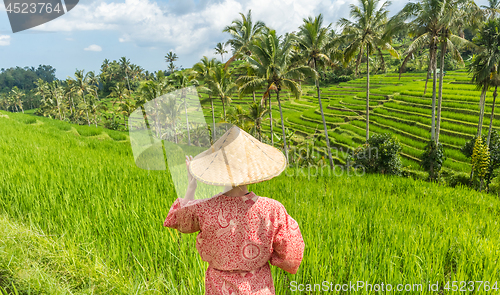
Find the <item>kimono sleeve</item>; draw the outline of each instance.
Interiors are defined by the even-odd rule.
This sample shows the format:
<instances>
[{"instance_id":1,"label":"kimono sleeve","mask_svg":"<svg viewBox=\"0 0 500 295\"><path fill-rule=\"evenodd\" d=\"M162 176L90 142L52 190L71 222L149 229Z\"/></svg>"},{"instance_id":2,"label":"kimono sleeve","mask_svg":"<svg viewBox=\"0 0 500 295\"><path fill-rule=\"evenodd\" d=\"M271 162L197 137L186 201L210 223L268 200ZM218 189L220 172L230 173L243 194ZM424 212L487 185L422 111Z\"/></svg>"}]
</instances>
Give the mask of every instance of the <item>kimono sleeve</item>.
<instances>
[{"instance_id":1,"label":"kimono sleeve","mask_svg":"<svg viewBox=\"0 0 500 295\"><path fill-rule=\"evenodd\" d=\"M191 233L196 232L200 230L198 211L199 202L193 201L186 202L182 199L178 198L173 204L163 224L164 226L179 230L182 233Z\"/></svg>"},{"instance_id":2,"label":"kimono sleeve","mask_svg":"<svg viewBox=\"0 0 500 295\"><path fill-rule=\"evenodd\" d=\"M285 208L280 204L279 209L276 213L276 217L274 222L277 222L277 230L276 230L273 242L273 252L271 256L270 263L292 274L296 273L301 263L305 245L297 222L292 217L288 215Z\"/></svg>"}]
</instances>

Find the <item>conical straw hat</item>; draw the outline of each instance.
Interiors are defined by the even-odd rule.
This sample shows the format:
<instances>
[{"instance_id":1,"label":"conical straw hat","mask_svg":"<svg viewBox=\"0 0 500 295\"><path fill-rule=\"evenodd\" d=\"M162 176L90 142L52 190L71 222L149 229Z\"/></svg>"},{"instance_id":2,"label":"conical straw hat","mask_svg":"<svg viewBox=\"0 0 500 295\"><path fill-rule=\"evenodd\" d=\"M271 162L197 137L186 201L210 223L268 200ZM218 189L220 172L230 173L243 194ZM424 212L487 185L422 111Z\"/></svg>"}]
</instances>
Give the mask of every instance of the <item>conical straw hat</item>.
<instances>
[{"instance_id":1,"label":"conical straw hat","mask_svg":"<svg viewBox=\"0 0 500 295\"><path fill-rule=\"evenodd\" d=\"M235 126L233 126L218 140L207 150L197 155L190 163L189 169L192 175L198 180L204 183L212 185L229 186L235 187L241 185L255 183L270 179L280 174L286 168L286 159L282 152L276 148L261 142L246 132Z\"/></svg>"}]
</instances>

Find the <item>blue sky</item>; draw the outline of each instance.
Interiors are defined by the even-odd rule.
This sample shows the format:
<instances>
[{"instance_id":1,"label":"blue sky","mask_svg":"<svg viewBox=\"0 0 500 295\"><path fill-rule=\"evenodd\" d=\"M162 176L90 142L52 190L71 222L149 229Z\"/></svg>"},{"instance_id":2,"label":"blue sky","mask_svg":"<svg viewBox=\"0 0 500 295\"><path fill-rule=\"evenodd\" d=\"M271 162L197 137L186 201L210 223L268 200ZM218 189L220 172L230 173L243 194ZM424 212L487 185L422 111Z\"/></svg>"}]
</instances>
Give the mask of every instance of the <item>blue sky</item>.
<instances>
[{"instance_id":1,"label":"blue sky","mask_svg":"<svg viewBox=\"0 0 500 295\"><path fill-rule=\"evenodd\" d=\"M217 43L226 41L230 36L221 30L233 20L239 17L238 12L246 12L251 8L254 21L261 20L281 33L297 30L303 18L323 13L326 23L335 23L342 17L348 17L350 3L356 4L357 0L337 0L333 1L315 0L300 1L292 0L127 0L120 1L106 0L80 0L79 4L68 13L50 22L31 29L13 34L4 5L0 5L0 68L32 66L36 67L40 64L48 64L56 68L56 76L61 79L72 76L76 69L88 71L94 70L97 74L104 59L117 60L124 55L133 63L139 65L150 72L166 68L165 55L172 49L179 57L176 66L190 67L203 56L216 57L213 49ZM408 0L393 1L389 8L391 15L399 11ZM475 1L479 5L485 5L487 0Z\"/></svg>"}]
</instances>

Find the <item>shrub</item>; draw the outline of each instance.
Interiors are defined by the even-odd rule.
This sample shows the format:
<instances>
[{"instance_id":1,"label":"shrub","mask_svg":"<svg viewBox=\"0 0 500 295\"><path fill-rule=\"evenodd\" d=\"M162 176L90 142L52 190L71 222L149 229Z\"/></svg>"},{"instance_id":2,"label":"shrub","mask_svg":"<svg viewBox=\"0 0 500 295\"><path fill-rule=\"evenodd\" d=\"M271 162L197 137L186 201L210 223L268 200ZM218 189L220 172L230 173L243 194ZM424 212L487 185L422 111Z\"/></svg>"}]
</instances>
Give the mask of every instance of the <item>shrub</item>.
<instances>
[{"instance_id":1,"label":"shrub","mask_svg":"<svg viewBox=\"0 0 500 295\"><path fill-rule=\"evenodd\" d=\"M386 174L401 175L402 165L400 154L402 148L401 145L396 137L387 133L382 134L377 134L370 137L367 143L357 148L349 159L349 161L354 163L355 166L360 165L369 173L377 173Z\"/></svg>"},{"instance_id":2,"label":"shrub","mask_svg":"<svg viewBox=\"0 0 500 295\"><path fill-rule=\"evenodd\" d=\"M321 79L321 83L326 85L330 84L334 84L344 82L350 81L351 79L351 77L346 75L342 75L338 76L331 72L327 72L325 75L325 77Z\"/></svg>"},{"instance_id":3,"label":"shrub","mask_svg":"<svg viewBox=\"0 0 500 295\"><path fill-rule=\"evenodd\" d=\"M489 185L489 189L488 192L498 196L500 197L500 176L494 178Z\"/></svg>"},{"instance_id":4,"label":"shrub","mask_svg":"<svg viewBox=\"0 0 500 295\"><path fill-rule=\"evenodd\" d=\"M448 177L446 179L446 183L451 187L455 187L459 185L464 186L468 186L470 181L470 175L467 173L463 172L459 172L457 173L453 173Z\"/></svg>"},{"instance_id":5,"label":"shrub","mask_svg":"<svg viewBox=\"0 0 500 295\"><path fill-rule=\"evenodd\" d=\"M429 179L432 181L438 181L439 172L446 158L443 147L441 143L436 144L435 140L430 140L427 145L423 153L420 158L421 161L420 164L429 174Z\"/></svg>"}]
</instances>

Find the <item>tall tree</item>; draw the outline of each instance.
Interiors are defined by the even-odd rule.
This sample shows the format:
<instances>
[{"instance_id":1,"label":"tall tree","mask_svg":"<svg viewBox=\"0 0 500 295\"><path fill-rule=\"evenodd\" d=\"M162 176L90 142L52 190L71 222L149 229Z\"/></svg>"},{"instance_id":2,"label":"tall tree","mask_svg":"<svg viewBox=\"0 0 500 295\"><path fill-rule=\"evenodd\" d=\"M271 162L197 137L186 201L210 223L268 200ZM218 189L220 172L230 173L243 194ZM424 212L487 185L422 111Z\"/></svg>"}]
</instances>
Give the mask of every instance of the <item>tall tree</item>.
<instances>
[{"instance_id":1,"label":"tall tree","mask_svg":"<svg viewBox=\"0 0 500 295\"><path fill-rule=\"evenodd\" d=\"M169 73L172 74L175 70L174 60L175 62L178 58L177 54L172 51L171 51L165 56L166 62L167 62L169 66L168 65Z\"/></svg>"},{"instance_id":2,"label":"tall tree","mask_svg":"<svg viewBox=\"0 0 500 295\"><path fill-rule=\"evenodd\" d=\"M88 105L85 96L85 94L92 90L92 89L89 84L88 73L84 75L84 70L76 70L75 74L75 78L70 78L71 82L71 86L74 93L78 95L83 99L84 103L85 111L88 124L90 127L90 120L88 114Z\"/></svg>"},{"instance_id":3,"label":"tall tree","mask_svg":"<svg viewBox=\"0 0 500 295\"><path fill-rule=\"evenodd\" d=\"M250 104L248 113L245 116L246 119L252 121L253 125L254 135L258 137L261 142L262 140L262 124L261 124L264 119L265 116L270 113L269 109L265 108L262 104L254 102L254 103Z\"/></svg>"},{"instance_id":4,"label":"tall tree","mask_svg":"<svg viewBox=\"0 0 500 295\"><path fill-rule=\"evenodd\" d=\"M386 7L391 3L387 1L379 5L380 0L360 0L360 6L351 4L350 16L354 21L343 18L339 20L339 24L343 29L343 35L340 39L349 43L344 52L345 60L350 62L357 54L356 67L355 73L358 74L358 70L364 51L366 52L367 81L366 92L366 140L368 143L369 135L369 96L370 78L369 55L376 52L380 56L382 65L385 67L385 63L382 53L382 49L388 50L391 55L399 58L399 53L390 45L391 30L387 30L387 16L389 12Z\"/></svg>"},{"instance_id":5,"label":"tall tree","mask_svg":"<svg viewBox=\"0 0 500 295\"><path fill-rule=\"evenodd\" d=\"M331 49L334 41L329 37L329 33L331 30L331 24L326 27L323 27L323 18L322 13L313 19L311 17L304 19L298 33L300 50L305 56L308 65L318 72L318 67L323 67L326 65L331 65L334 63L329 59ZM318 76L315 81L320 111L322 118L326 143L330 166L333 170L333 161L328 133L321 97Z\"/></svg>"},{"instance_id":6,"label":"tall tree","mask_svg":"<svg viewBox=\"0 0 500 295\"><path fill-rule=\"evenodd\" d=\"M428 76L432 71L433 83L432 103L431 116L431 140L435 141L436 126L435 115L436 111L437 59L437 52L439 41L439 33L441 29L441 20L446 18L446 0L422 0L415 3L413 2L407 3L401 11L391 19L391 28L401 28L408 26L408 30L412 35L416 37L409 46L405 53L405 57L400 68L400 76L406 64L413 56L416 52L425 46L429 46L429 61ZM410 20L409 24L404 22Z\"/></svg>"},{"instance_id":7,"label":"tall tree","mask_svg":"<svg viewBox=\"0 0 500 295\"><path fill-rule=\"evenodd\" d=\"M195 79L204 81L204 84L208 85L209 81L212 77L213 72L219 63L215 58L209 59L205 56L197 63L193 66L193 70L195 74ZM203 90L208 92L208 100L210 101L211 107L213 125L212 126L212 141L215 142L215 115L213 101L212 93L208 87L204 87Z\"/></svg>"},{"instance_id":8,"label":"tall tree","mask_svg":"<svg viewBox=\"0 0 500 295\"><path fill-rule=\"evenodd\" d=\"M223 120L227 122L226 105L231 102L232 98L232 94L237 90L237 85L232 81L231 72L231 68L226 68L224 64L217 64L213 70L210 75L210 79L206 80L206 83L211 95L220 99L222 103L223 109Z\"/></svg>"},{"instance_id":9,"label":"tall tree","mask_svg":"<svg viewBox=\"0 0 500 295\"><path fill-rule=\"evenodd\" d=\"M463 38L452 33L452 29L460 27L464 25L473 26L474 20L464 22L464 19L467 20L469 15L471 15L477 7L474 3L468 0L442 0L446 2L445 7L446 13L443 18L440 19L440 30L438 34L440 47L440 62L439 83L437 107L436 131L435 138L436 142L439 142L441 116L442 96L444 73L445 56L447 51L449 50L452 58L464 65L459 49L466 46L472 47L475 45Z\"/></svg>"},{"instance_id":10,"label":"tall tree","mask_svg":"<svg viewBox=\"0 0 500 295\"><path fill-rule=\"evenodd\" d=\"M119 63L120 61L120 66L122 71L125 75L128 87L129 94L130 96L131 87L130 89L129 75L131 63L130 64L130 59L128 59L125 57L121 57Z\"/></svg>"},{"instance_id":11,"label":"tall tree","mask_svg":"<svg viewBox=\"0 0 500 295\"><path fill-rule=\"evenodd\" d=\"M231 45L233 49L233 56L228 60L227 65L231 63L234 59L243 58L252 54L252 52L250 48L253 41L257 37L266 29L265 25L262 21L258 21L254 23L252 19L251 10L249 10L246 16L242 13L239 13L241 17L241 21L240 19L233 20L232 24L224 28L223 32L227 32L233 37L226 42Z\"/></svg>"},{"instance_id":12,"label":"tall tree","mask_svg":"<svg viewBox=\"0 0 500 295\"><path fill-rule=\"evenodd\" d=\"M260 37L258 41L251 45L250 49L253 55L246 57L247 62L254 68L255 75L250 76L244 75L238 78L241 82L240 93L246 93L258 87L266 89L261 102L262 104L273 90L276 94L276 98L278 103L280 114L285 156L288 163L288 152L285 132L284 121L281 105L280 94L282 90L287 89L298 99L301 94L301 88L297 81L301 80L308 76L316 78L317 72L309 66L303 65L299 65L292 63L292 52L294 43L292 35L288 35L284 38L278 37L274 30L270 30L267 35Z\"/></svg>"},{"instance_id":13,"label":"tall tree","mask_svg":"<svg viewBox=\"0 0 500 295\"><path fill-rule=\"evenodd\" d=\"M497 18L497 14L500 14L500 0L488 0L488 5L481 5L482 10L483 8L483 13L486 18L489 19L495 19Z\"/></svg>"},{"instance_id":14,"label":"tall tree","mask_svg":"<svg viewBox=\"0 0 500 295\"><path fill-rule=\"evenodd\" d=\"M229 52L226 50L225 49L225 44L224 44L220 42L218 43L217 44L215 48L215 54L219 54L221 55L221 59L223 63L224 61L223 55Z\"/></svg>"},{"instance_id":15,"label":"tall tree","mask_svg":"<svg viewBox=\"0 0 500 295\"><path fill-rule=\"evenodd\" d=\"M179 71L175 72L172 76L172 80L174 87L181 90L181 99L183 99L183 103L185 108L185 115L187 132L188 140L188 145L191 145L190 130L188 115L188 110L187 112L188 106L186 88L191 85L197 85L198 81L194 79L194 76L192 70L188 71L187 69L183 71Z\"/></svg>"},{"instance_id":16,"label":"tall tree","mask_svg":"<svg viewBox=\"0 0 500 295\"><path fill-rule=\"evenodd\" d=\"M494 116L495 101L497 96L497 88L500 83L499 79L500 55L500 21L498 18L490 20L482 26L478 34L474 39L474 43L479 47L480 52L473 56L471 63L468 66L468 70L472 77L472 82L481 90L480 107L480 112L477 132L477 136L481 136L485 107L485 99L486 93L491 86L495 87L493 95L492 114L491 112L490 123L487 142L486 146L489 146L491 137L492 123Z\"/></svg>"}]
</instances>

